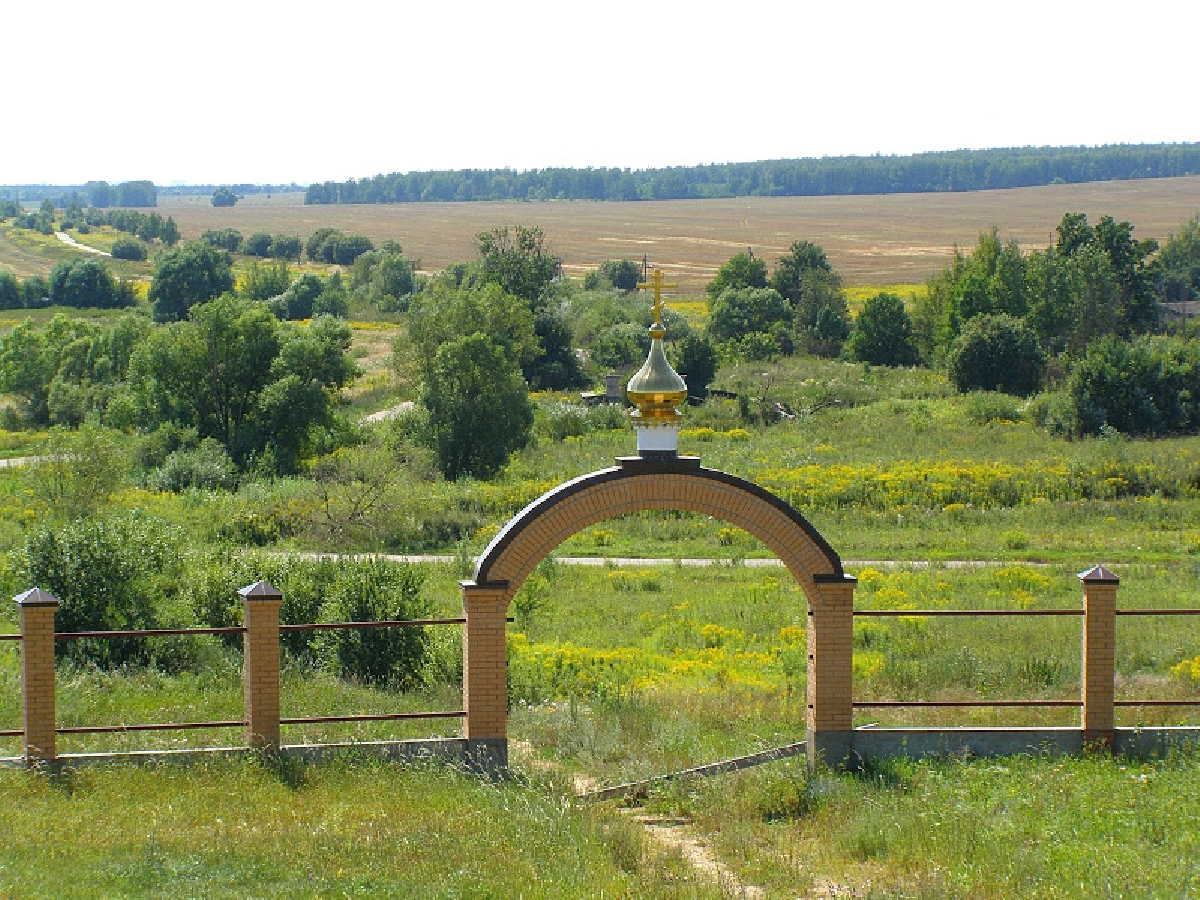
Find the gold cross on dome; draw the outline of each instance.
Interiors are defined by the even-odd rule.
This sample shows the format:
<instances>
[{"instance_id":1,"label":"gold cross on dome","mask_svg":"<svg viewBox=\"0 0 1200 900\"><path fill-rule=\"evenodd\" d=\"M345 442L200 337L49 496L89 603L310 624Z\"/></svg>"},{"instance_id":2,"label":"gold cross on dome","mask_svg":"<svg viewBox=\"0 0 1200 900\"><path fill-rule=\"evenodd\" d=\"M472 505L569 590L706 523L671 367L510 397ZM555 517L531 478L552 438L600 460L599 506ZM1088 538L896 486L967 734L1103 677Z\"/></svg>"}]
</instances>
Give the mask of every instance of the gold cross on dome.
<instances>
[{"instance_id":1,"label":"gold cross on dome","mask_svg":"<svg viewBox=\"0 0 1200 900\"><path fill-rule=\"evenodd\" d=\"M667 289L676 289L679 285L665 283L662 271L656 269L651 280L637 285L639 289L654 289L654 302L652 307L655 317L655 325L661 328L661 312L665 304L662 298L662 290Z\"/></svg>"}]
</instances>

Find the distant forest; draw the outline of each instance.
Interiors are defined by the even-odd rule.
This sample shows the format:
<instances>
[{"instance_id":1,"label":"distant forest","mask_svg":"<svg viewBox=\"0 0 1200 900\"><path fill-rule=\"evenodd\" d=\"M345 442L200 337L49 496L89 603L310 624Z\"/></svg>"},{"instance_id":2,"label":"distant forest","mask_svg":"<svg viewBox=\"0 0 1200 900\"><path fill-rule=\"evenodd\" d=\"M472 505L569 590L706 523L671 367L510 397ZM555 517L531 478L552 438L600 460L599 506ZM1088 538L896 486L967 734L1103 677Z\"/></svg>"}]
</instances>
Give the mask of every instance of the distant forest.
<instances>
[{"instance_id":1,"label":"distant forest","mask_svg":"<svg viewBox=\"0 0 1200 900\"><path fill-rule=\"evenodd\" d=\"M831 157L634 170L613 168L547 168L520 172L510 169L435 171L382 174L367 179L309 185L304 202L311 204L348 204L501 200L654 200L716 198L746 196L802 196L969 191L1068 183L1155 178L1200 174L1200 143L1023 148L931 152L908 156Z\"/></svg>"}]
</instances>

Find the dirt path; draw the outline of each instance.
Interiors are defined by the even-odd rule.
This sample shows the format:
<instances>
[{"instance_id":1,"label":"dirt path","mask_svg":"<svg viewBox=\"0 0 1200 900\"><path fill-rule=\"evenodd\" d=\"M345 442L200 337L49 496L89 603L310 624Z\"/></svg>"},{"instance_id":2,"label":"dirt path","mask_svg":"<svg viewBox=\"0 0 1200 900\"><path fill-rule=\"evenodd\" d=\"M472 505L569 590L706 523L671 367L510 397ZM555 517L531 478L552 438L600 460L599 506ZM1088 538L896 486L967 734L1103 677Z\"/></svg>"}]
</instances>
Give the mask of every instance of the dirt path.
<instances>
[{"instance_id":1,"label":"dirt path","mask_svg":"<svg viewBox=\"0 0 1200 900\"><path fill-rule=\"evenodd\" d=\"M727 896L755 900L763 900L766 895L763 888L745 883L712 852L690 819L646 815L643 807L624 807L617 810L641 826L648 839L662 850L679 853L699 875L718 884ZM510 751L516 760L534 771L563 773L558 764L537 757L530 741L510 741ZM572 791L579 797L595 791L600 787L599 781L592 776L576 773L571 776Z\"/></svg>"},{"instance_id":2,"label":"dirt path","mask_svg":"<svg viewBox=\"0 0 1200 900\"><path fill-rule=\"evenodd\" d=\"M711 851L689 819L645 815L642 809L629 809L629 813L634 821L641 825L650 840L666 850L678 852L698 874L718 884L725 895L750 900L763 900L767 894L762 887L745 883Z\"/></svg>"},{"instance_id":3,"label":"dirt path","mask_svg":"<svg viewBox=\"0 0 1200 900\"><path fill-rule=\"evenodd\" d=\"M62 242L67 245L79 250L106 257L111 257L111 253L81 243L76 240L70 235L64 232L55 232L55 236Z\"/></svg>"}]
</instances>

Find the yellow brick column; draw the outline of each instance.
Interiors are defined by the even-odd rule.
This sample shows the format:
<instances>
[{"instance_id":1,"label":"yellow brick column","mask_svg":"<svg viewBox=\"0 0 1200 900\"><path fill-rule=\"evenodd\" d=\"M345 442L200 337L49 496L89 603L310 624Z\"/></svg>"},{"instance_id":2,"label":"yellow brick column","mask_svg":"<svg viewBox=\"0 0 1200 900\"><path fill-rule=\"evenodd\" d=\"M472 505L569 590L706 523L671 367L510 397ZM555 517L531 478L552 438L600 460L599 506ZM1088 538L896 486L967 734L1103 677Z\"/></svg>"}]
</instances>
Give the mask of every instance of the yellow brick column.
<instances>
[{"instance_id":1,"label":"yellow brick column","mask_svg":"<svg viewBox=\"0 0 1200 900\"><path fill-rule=\"evenodd\" d=\"M280 661L279 624L282 593L267 582L259 581L237 591L243 600L244 616L244 671L243 680L247 746L273 751L280 747Z\"/></svg>"},{"instance_id":2,"label":"yellow brick column","mask_svg":"<svg viewBox=\"0 0 1200 900\"><path fill-rule=\"evenodd\" d=\"M506 637L507 583L477 584L469 580L460 582L466 621L463 633L464 645L463 700L465 713L464 734L468 742L468 751L475 764L490 770L507 769L507 680Z\"/></svg>"},{"instance_id":3,"label":"yellow brick column","mask_svg":"<svg viewBox=\"0 0 1200 900\"><path fill-rule=\"evenodd\" d=\"M808 597L807 668L807 751L810 766L852 767L853 746L852 701L853 597L857 579L844 575L814 576L816 595Z\"/></svg>"},{"instance_id":4,"label":"yellow brick column","mask_svg":"<svg viewBox=\"0 0 1200 900\"><path fill-rule=\"evenodd\" d=\"M1115 655L1115 639L1116 597L1119 584L1119 577L1101 565L1078 574L1084 590L1084 613L1081 685L1082 699L1082 726L1084 741L1111 746L1114 737Z\"/></svg>"},{"instance_id":5,"label":"yellow brick column","mask_svg":"<svg viewBox=\"0 0 1200 900\"><path fill-rule=\"evenodd\" d=\"M56 737L54 617L59 601L51 594L36 587L13 598L19 608L20 631L22 636L20 656L21 660L21 687L24 758L28 766L53 764L56 758Z\"/></svg>"}]
</instances>

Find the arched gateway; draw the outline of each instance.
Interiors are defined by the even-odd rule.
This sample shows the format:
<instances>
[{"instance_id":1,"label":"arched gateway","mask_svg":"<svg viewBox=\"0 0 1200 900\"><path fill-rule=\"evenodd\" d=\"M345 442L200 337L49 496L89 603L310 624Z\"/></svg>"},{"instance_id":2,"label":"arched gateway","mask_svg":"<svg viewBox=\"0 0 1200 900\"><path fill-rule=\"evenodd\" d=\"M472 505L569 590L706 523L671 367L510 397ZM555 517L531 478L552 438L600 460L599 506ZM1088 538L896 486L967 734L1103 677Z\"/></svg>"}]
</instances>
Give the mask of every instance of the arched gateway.
<instances>
[{"instance_id":1,"label":"arched gateway","mask_svg":"<svg viewBox=\"0 0 1200 900\"><path fill-rule=\"evenodd\" d=\"M838 762L850 754L852 706L849 657L852 651L851 607L855 580L844 574L839 556L800 513L783 500L751 482L726 473L701 467L698 458L677 456L676 440L680 419L673 405L686 398L686 387L667 362L662 348L661 299L656 296L656 324L651 328L652 346L647 362L629 383L628 395L638 408L633 417L640 456L620 458L617 466L586 475L556 487L519 512L491 542L478 561L473 580L461 582L464 610L464 732L473 755L501 768L507 764L507 686L505 630L508 605L534 567L566 539L590 525L628 513L652 509L687 510L718 518L752 533L781 559L808 598L808 663L807 734L809 756ZM659 273L654 287L663 287Z\"/></svg>"}]
</instances>

